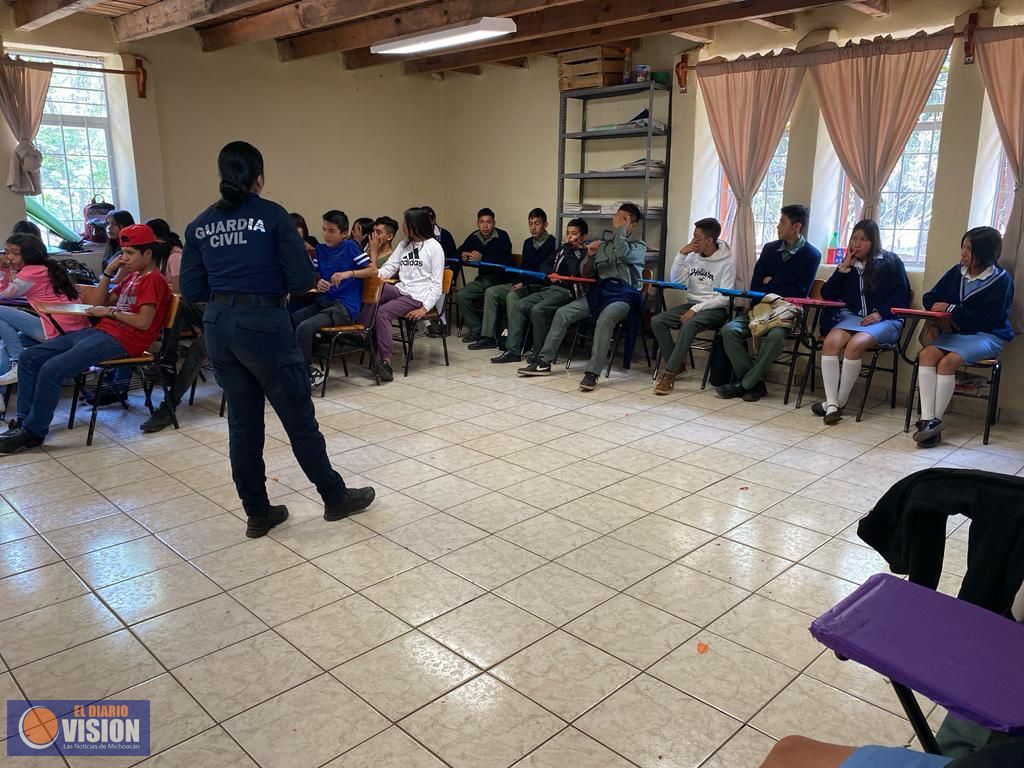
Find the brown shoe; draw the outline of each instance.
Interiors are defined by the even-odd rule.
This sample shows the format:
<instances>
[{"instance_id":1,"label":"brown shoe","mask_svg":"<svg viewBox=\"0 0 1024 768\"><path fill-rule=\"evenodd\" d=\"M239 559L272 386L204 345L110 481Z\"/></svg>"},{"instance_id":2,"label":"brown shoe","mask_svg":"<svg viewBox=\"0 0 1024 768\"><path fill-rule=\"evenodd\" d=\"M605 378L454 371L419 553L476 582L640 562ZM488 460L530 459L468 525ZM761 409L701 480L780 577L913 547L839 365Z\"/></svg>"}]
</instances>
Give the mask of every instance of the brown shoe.
<instances>
[{"instance_id":1,"label":"brown shoe","mask_svg":"<svg viewBox=\"0 0 1024 768\"><path fill-rule=\"evenodd\" d=\"M656 395L667 395L673 392L676 375L671 373L665 372L660 375L656 384L654 391Z\"/></svg>"}]
</instances>

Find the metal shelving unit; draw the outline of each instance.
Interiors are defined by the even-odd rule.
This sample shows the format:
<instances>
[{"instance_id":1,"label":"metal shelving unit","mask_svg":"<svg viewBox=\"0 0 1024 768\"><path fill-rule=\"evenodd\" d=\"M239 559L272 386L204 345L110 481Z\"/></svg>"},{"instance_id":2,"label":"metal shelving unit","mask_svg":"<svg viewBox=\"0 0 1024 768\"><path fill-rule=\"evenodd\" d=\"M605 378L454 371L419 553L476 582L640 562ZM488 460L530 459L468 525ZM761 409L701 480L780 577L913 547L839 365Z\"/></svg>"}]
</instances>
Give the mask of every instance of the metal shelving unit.
<instances>
[{"instance_id":1,"label":"metal shelving unit","mask_svg":"<svg viewBox=\"0 0 1024 768\"><path fill-rule=\"evenodd\" d=\"M638 190L638 202L644 215L640 228L640 236L649 247L658 250L654 271L658 277L662 277L667 241L667 227L663 225L667 216L671 137L672 89L652 81L648 82L564 91L560 95L557 209L559 220L577 217L593 221L608 221L612 218L610 214L565 211L565 185L567 181L579 181L578 202L586 202L586 180L614 179L635 180L642 183L642 189ZM653 159L664 159L665 169L652 170L649 166L642 171L596 171L566 172L566 158L571 140L578 143L580 169L586 169L587 144L591 141L606 141L626 138L645 138L644 157L648 164ZM596 131L587 127L587 102L597 99L609 99L646 94L648 114L653 118L646 128L620 128ZM582 101L580 130L567 131L568 105L570 99ZM661 214L647 215L652 196L652 182L661 184ZM664 158L658 157L662 150L655 147L654 138L664 137ZM665 123L665 129L656 128L652 122L657 117ZM649 230L658 229L656 242L649 241ZM664 103L664 110L655 110Z\"/></svg>"}]
</instances>

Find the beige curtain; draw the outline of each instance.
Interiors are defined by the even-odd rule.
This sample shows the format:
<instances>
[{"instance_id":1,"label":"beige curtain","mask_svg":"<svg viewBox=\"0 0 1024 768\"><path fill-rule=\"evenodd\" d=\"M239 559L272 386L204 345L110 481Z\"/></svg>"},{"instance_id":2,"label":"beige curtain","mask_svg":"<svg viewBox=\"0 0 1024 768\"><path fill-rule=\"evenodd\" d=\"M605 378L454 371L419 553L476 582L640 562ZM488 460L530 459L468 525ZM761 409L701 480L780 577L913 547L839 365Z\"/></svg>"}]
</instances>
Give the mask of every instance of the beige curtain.
<instances>
[{"instance_id":1,"label":"beige curtain","mask_svg":"<svg viewBox=\"0 0 1024 768\"><path fill-rule=\"evenodd\" d=\"M41 121L53 65L15 61L6 55L0 61L0 110L18 142L11 161L7 185L12 192L24 195L38 195L41 191L40 171L43 157L33 143Z\"/></svg>"},{"instance_id":2,"label":"beige curtain","mask_svg":"<svg viewBox=\"0 0 1024 768\"><path fill-rule=\"evenodd\" d=\"M883 37L841 47L828 43L805 50L802 57L811 72L825 123L835 151L856 193L863 201L863 218L878 218L882 190L897 163L926 103L953 40L952 29L933 35L918 34L904 41Z\"/></svg>"},{"instance_id":3,"label":"beige curtain","mask_svg":"<svg viewBox=\"0 0 1024 768\"><path fill-rule=\"evenodd\" d=\"M708 115L712 136L722 165L737 202L731 245L736 258L737 283L744 287L748 286L758 254L754 252L755 238L752 200L766 174L773 155L785 129L804 75L804 66L793 66L792 51L775 56L756 56L731 62L714 60L701 64L696 68Z\"/></svg>"},{"instance_id":4,"label":"beige curtain","mask_svg":"<svg viewBox=\"0 0 1024 768\"><path fill-rule=\"evenodd\" d=\"M1021 74L1024 70L1024 27L978 29L975 33L977 57L1009 166L1015 181L1014 195L1009 219L1004 236L1001 265L1013 275L1016 288L1012 319L1015 330L1019 333L1024 332L1024 259L1024 197L1021 191L1024 180L1024 89L1021 84Z\"/></svg>"}]
</instances>

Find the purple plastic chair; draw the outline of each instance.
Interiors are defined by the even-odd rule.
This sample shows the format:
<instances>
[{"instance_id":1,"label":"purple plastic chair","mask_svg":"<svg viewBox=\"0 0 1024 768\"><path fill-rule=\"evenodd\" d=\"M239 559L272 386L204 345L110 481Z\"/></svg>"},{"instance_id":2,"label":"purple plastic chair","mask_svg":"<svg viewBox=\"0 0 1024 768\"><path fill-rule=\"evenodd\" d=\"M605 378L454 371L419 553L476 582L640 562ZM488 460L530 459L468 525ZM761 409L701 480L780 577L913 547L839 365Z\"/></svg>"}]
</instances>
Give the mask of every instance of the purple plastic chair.
<instances>
[{"instance_id":1,"label":"purple plastic chair","mask_svg":"<svg viewBox=\"0 0 1024 768\"><path fill-rule=\"evenodd\" d=\"M942 754L913 692L917 691L946 708L951 713L989 729L1011 735L1024 735L1024 665L1020 660L1024 642L1024 625L972 604L881 572L869 578L862 586L813 622L809 632L841 659L855 660L889 679L924 749L931 754Z\"/></svg>"}]
</instances>

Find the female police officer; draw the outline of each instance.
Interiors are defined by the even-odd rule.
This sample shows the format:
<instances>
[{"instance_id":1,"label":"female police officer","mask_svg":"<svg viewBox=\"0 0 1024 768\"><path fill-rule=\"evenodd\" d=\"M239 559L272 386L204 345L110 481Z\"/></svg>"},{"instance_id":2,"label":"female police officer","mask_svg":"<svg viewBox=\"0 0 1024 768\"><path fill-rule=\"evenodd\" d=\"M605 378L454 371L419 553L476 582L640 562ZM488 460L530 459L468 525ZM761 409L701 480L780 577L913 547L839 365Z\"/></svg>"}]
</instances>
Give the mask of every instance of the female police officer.
<instances>
[{"instance_id":1,"label":"female police officer","mask_svg":"<svg viewBox=\"0 0 1024 768\"><path fill-rule=\"evenodd\" d=\"M371 504L375 494L373 488L347 489L340 475L332 468L314 413L307 370L295 339L286 305L288 293L305 293L315 284L315 274L300 238L285 208L259 197L264 184L263 156L253 145L238 141L227 144L218 157L221 199L188 226L182 263L181 290L187 301L209 301L204 317L205 345L228 403L229 447L233 479L248 518L246 535L251 538L263 536L289 516L286 506L270 506L267 494L263 451L265 439L264 398L269 400L285 429L298 462L325 502L324 520L336 521Z\"/></svg>"}]
</instances>

